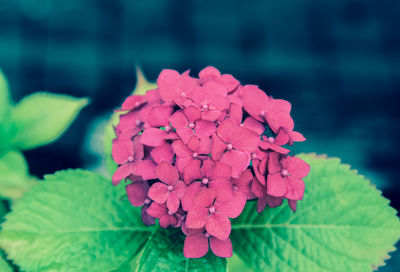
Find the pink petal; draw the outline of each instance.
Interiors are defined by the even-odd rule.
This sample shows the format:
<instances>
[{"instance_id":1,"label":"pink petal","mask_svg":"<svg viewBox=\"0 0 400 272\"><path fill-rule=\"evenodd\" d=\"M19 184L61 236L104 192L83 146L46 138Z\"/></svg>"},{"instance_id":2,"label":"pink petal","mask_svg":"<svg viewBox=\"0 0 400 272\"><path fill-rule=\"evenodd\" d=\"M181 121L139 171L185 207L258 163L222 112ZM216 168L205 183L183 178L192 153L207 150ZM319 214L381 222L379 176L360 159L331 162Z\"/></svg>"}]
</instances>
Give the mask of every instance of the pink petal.
<instances>
[{"instance_id":1,"label":"pink petal","mask_svg":"<svg viewBox=\"0 0 400 272\"><path fill-rule=\"evenodd\" d=\"M155 128L150 127L150 128L145 129L141 135L141 137L140 142L145 145L155 147L155 146L159 146L165 143L165 140L164 140L167 134L167 132L163 130Z\"/></svg>"},{"instance_id":2,"label":"pink petal","mask_svg":"<svg viewBox=\"0 0 400 272\"><path fill-rule=\"evenodd\" d=\"M186 184L190 184L192 181L201 179L202 175L201 176L200 169L201 161L199 160L193 160L184 168L183 173L184 180Z\"/></svg>"},{"instance_id":3,"label":"pink petal","mask_svg":"<svg viewBox=\"0 0 400 272\"><path fill-rule=\"evenodd\" d=\"M270 127L272 131L276 133L279 129L281 127L283 127L289 131L293 130L294 126L294 123L290 115L291 105L288 101L283 100L279 99L273 99L271 98L269 102L267 115L266 116L268 124Z\"/></svg>"},{"instance_id":4,"label":"pink petal","mask_svg":"<svg viewBox=\"0 0 400 272\"><path fill-rule=\"evenodd\" d=\"M213 122L202 120L200 120L196 122L195 131L197 136L200 138L210 137L215 131L216 129L215 123Z\"/></svg>"},{"instance_id":5,"label":"pink petal","mask_svg":"<svg viewBox=\"0 0 400 272\"><path fill-rule=\"evenodd\" d=\"M201 167L201 177L204 177L211 178L214 172L215 166L215 162L212 160L204 160Z\"/></svg>"},{"instance_id":6,"label":"pink petal","mask_svg":"<svg viewBox=\"0 0 400 272\"><path fill-rule=\"evenodd\" d=\"M270 174L274 174L279 172L282 170L282 166L280 162L280 158L281 158L280 154L279 154L275 152L271 152L269 156L268 165L268 170Z\"/></svg>"},{"instance_id":7,"label":"pink petal","mask_svg":"<svg viewBox=\"0 0 400 272\"><path fill-rule=\"evenodd\" d=\"M185 144L187 144L192 136L195 136L193 129L185 127L184 128L180 128L176 129L176 132Z\"/></svg>"},{"instance_id":8,"label":"pink petal","mask_svg":"<svg viewBox=\"0 0 400 272\"><path fill-rule=\"evenodd\" d=\"M221 74L215 67L209 66L200 71L199 76L200 79L206 80L215 79L221 76Z\"/></svg>"},{"instance_id":9,"label":"pink petal","mask_svg":"<svg viewBox=\"0 0 400 272\"><path fill-rule=\"evenodd\" d=\"M263 198L258 198L257 203L257 212L260 213L266 208L267 202L267 197L261 197Z\"/></svg>"},{"instance_id":10,"label":"pink petal","mask_svg":"<svg viewBox=\"0 0 400 272\"><path fill-rule=\"evenodd\" d=\"M160 74L157 80L157 83L159 91L160 96L163 100L167 102L171 102L180 95L178 92L178 88L180 83L181 77L181 76L177 71L168 69L164 69Z\"/></svg>"},{"instance_id":11,"label":"pink petal","mask_svg":"<svg viewBox=\"0 0 400 272\"><path fill-rule=\"evenodd\" d=\"M212 175L211 178L222 177L230 178L231 176L232 171L232 167L224 163L218 161L218 162L215 163L215 167Z\"/></svg>"},{"instance_id":12,"label":"pink petal","mask_svg":"<svg viewBox=\"0 0 400 272\"><path fill-rule=\"evenodd\" d=\"M169 196L167 200L167 207L170 212L175 213L178 209L180 204L180 200L179 199L174 191L172 191Z\"/></svg>"},{"instance_id":13,"label":"pink petal","mask_svg":"<svg viewBox=\"0 0 400 272\"><path fill-rule=\"evenodd\" d=\"M229 105L229 100L227 97L223 96L214 96L209 105L209 109L211 110L215 110L222 111L227 110Z\"/></svg>"},{"instance_id":14,"label":"pink petal","mask_svg":"<svg viewBox=\"0 0 400 272\"><path fill-rule=\"evenodd\" d=\"M169 121L172 127L176 129L184 128L188 125L188 121L185 115L182 111L177 111L169 117Z\"/></svg>"},{"instance_id":15,"label":"pink petal","mask_svg":"<svg viewBox=\"0 0 400 272\"><path fill-rule=\"evenodd\" d=\"M207 222L209 213L208 209L209 208L192 206L192 208L188 211L186 221L185 220L186 227L195 229L197 228L201 228L205 226Z\"/></svg>"},{"instance_id":16,"label":"pink petal","mask_svg":"<svg viewBox=\"0 0 400 272\"><path fill-rule=\"evenodd\" d=\"M260 162L259 166L258 167L259 173L264 176L267 174L268 162L268 156L265 156Z\"/></svg>"},{"instance_id":17,"label":"pink petal","mask_svg":"<svg viewBox=\"0 0 400 272\"><path fill-rule=\"evenodd\" d=\"M186 185L183 181L179 180L175 185L174 187L174 191L176 195L179 199L182 199L185 194L187 190L187 186Z\"/></svg>"},{"instance_id":18,"label":"pink petal","mask_svg":"<svg viewBox=\"0 0 400 272\"><path fill-rule=\"evenodd\" d=\"M203 257L207 253L209 248L208 241L208 240L203 233L198 233L198 234L186 237L184 243L183 254L184 252L184 257L189 258L198 258Z\"/></svg>"},{"instance_id":19,"label":"pink petal","mask_svg":"<svg viewBox=\"0 0 400 272\"><path fill-rule=\"evenodd\" d=\"M168 143L166 143L162 145L156 147L151 150L150 154L155 163L159 164L160 163L163 161L170 163L174 162L173 161L174 155L173 150L170 144Z\"/></svg>"},{"instance_id":20,"label":"pink petal","mask_svg":"<svg viewBox=\"0 0 400 272\"><path fill-rule=\"evenodd\" d=\"M194 160L198 160L196 159L195 159L191 156L189 157L181 158L177 157L175 163L175 165L178 169L180 173L183 173L185 167Z\"/></svg>"},{"instance_id":21,"label":"pink petal","mask_svg":"<svg viewBox=\"0 0 400 272\"><path fill-rule=\"evenodd\" d=\"M200 93L200 96L203 95L206 97L212 99L210 100L215 100L215 98L220 96L224 97L227 96L227 87L222 84L215 81L208 81L204 83L203 88L203 93Z\"/></svg>"},{"instance_id":22,"label":"pink petal","mask_svg":"<svg viewBox=\"0 0 400 272\"><path fill-rule=\"evenodd\" d=\"M169 125L169 118L173 112L173 108L170 106L159 105L161 106L154 106L151 110L148 116L147 121L151 126L156 127L161 127Z\"/></svg>"},{"instance_id":23,"label":"pink petal","mask_svg":"<svg viewBox=\"0 0 400 272\"><path fill-rule=\"evenodd\" d=\"M287 184L287 191L285 195L286 198L294 200L300 200L303 198L305 187L304 182L300 179L290 176L284 177Z\"/></svg>"},{"instance_id":24,"label":"pink petal","mask_svg":"<svg viewBox=\"0 0 400 272\"><path fill-rule=\"evenodd\" d=\"M271 208L273 208L281 206L283 202L283 199L281 198L279 198L271 196L267 196L266 198L268 203L268 206Z\"/></svg>"},{"instance_id":25,"label":"pink petal","mask_svg":"<svg viewBox=\"0 0 400 272\"><path fill-rule=\"evenodd\" d=\"M201 113L200 109L194 106L189 106L184 109L184 113L190 123L193 123L201 118Z\"/></svg>"},{"instance_id":26,"label":"pink petal","mask_svg":"<svg viewBox=\"0 0 400 272\"><path fill-rule=\"evenodd\" d=\"M241 175L239 178L240 179L233 180L233 184L237 187L239 191L245 195L246 195L247 199L251 199L253 196L253 194L251 192L251 184L253 180L253 176L251 171L250 169L246 169Z\"/></svg>"},{"instance_id":27,"label":"pink petal","mask_svg":"<svg viewBox=\"0 0 400 272\"><path fill-rule=\"evenodd\" d=\"M229 93L233 91L239 86L240 82L231 75L229 74L224 74L217 80L220 82L224 84L227 88Z\"/></svg>"},{"instance_id":28,"label":"pink petal","mask_svg":"<svg viewBox=\"0 0 400 272\"><path fill-rule=\"evenodd\" d=\"M210 121L214 121L218 120L221 115L222 114L220 110L210 110L202 112L202 119L205 120Z\"/></svg>"},{"instance_id":29,"label":"pink petal","mask_svg":"<svg viewBox=\"0 0 400 272\"><path fill-rule=\"evenodd\" d=\"M232 122L237 126L239 126L242 120L243 114L242 108L240 105L233 103L231 105L230 103L229 117Z\"/></svg>"},{"instance_id":30,"label":"pink petal","mask_svg":"<svg viewBox=\"0 0 400 272\"><path fill-rule=\"evenodd\" d=\"M243 123L245 127L256 132L258 135L262 135L263 134L265 130L265 126L261 123L252 117L247 117Z\"/></svg>"},{"instance_id":31,"label":"pink petal","mask_svg":"<svg viewBox=\"0 0 400 272\"><path fill-rule=\"evenodd\" d=\"M236 130L234 130L234 135L232 139L232 146L236 149L240 151L250 152L254 152L258 147L260 140L260 138L255 131L242 127L241 127Z\"/></svg>"},{"instance_id":32,"label":"pink petal","mask_svg":"<svg viewBox=\"0 0 400 272\"><path fill-rule=\"evenodd\" d=\"M131 163L126 163L128 164L124 164L119 167L118 168L114 173L112 179L112 184L114 185L118 185L122 179L124 179L128 177L134 170L135 166Z\"/></svg>"},{"instance_id":33,"label":"pink petal","mask_svg":"<svg viewBox=\"0 0 400 272\"><path fill-rule=\"evenodd\" d=\"M157 177L162 181L166 183L166 184L173 185L179 180L179 173L177 168L168 163L164 161L157 165L157 166L155 170L156 172Z\"/></svg>"},{"instance_id":34,"label":"pink petal","mask_svg":"<svg viewBox=\"0 0 400 272\"><path fill-rule=\"evenodd\" d=\"M212 141L210 137L202 137L204 138L199 138L199 144L197 149L197 153L200 154L205 154L207 155L211 153L212 143Z\"/></svg>"},{"instance_id":35,"label":"pink petal","mask_svg":"<svg viewBox=\"0 0 400 272\"><path fill-rule=\"evenodd\" d=\"M267 194L277 197L284 197L287 192L287 187L284 179L280 173L275 173L277 174L269 174L267 177Z\"/></svg>"},{"instance_id":36,"label":"pink petal","mask_svg":"<svg viewBox=\"0 0 400 272\"><path fill-rule=\"evenodd\" d=\"M289 164L287 168L288 172L293 176L294 176L298 178L303 178L307 176L310 171L310 165L301 159L296 157L291 157L290 160Z\"/></svg>"},{"instance_id":37,"label":"pink petal","mask_svg":"<svg viewBox=\"0 0 400 272\"><path fill-rule=\"evenodd\" d=\"M260 183L256 177L254 177L253 180L251 187L251 191L256 197L261 198L265 197L266 195L266 188Z\"/></svg>"},{"instance_id":38,"label":"pink petal","mask_svg":"<svg viewBox=\"0 0 400 272\"><path fill-rule=\"evenodd\" d=\"M133 157L135 160L139 160L143 159L144 155L144 148L143 144L140 143L141 135L136 135L138 136L134 137L132 142L133 144Z\"/></svg>"},{"instance_id":39,"label":"pink petal","mask_svg":"<svg viewBox=\"0 0 400 272\"><path fill-rule=\"evenodd\" d=\"M189 185L185 194L181 200L183 210L186 211L190 210L193 205L193 200L194 198L198 193L204 186L200 183L202 182L193 182L193 183Z\"/></svg>"},{"instance_id":40,"label":"pink petal","mask_svg":"<svg viewBox=\"0 0 400 272\"><path fill-rule=\"evenodd\" d=\"M217 134L220 138L220 139L226 143L231 143L236 133L236 128L237 128L233 122L231 120L227 119L223 121L222 121L218 127L217 130Z\"/></svg>"},{"instance_id":41,"label":"pink petal","mask_svg":"<svg viewBox=\"0 0 400 272\"><path fill-rule=\"evenodd\" d=\"M212 206L214 201L218 194L218 193L216 190L207 188L204 188L197 194L193 200L193 205L199 207L208 207Z\"/></svg>"},{"instance_id":42,"label":"pink petal","mask_svg":"<svg viewBox=\"0 0 400 272\"><path fill-rule=\"evenodd\" d=\"M146 91L145 98L148 102L148 103L155 104L161 104L160 97L158 89L153 89L155 90L150 90Z\"/></svg>"},{"instance_id":43,"label":"pink petal","mask_svg":"<svg viewBox=\"0 0 400 272\"><path fill-rule=\"evenodd\" d=\"M234 194L234 198L228 201L223 202L218 199L215 203L215 208L218 212L219 213L224 215L230 218L235 218L239 216L242 212L246 203L247 199L245 195L240 192L235 192Z\"/></svg>"},{"instance_id":44,"label":"pink petal","mask_svg":"<svg viewBox=\"0 0 400 272\"><path fill-rule=\"evenodd\" d=\"M145 204L144 203L147 197L147 191L149 190L149 186L147 182L136 182L127 185L126 188L127 195L130 202L133 206L138 207L139 207Z\"/></svg>"},{"instance_id":45,"label":"pink petal","mask_svg":"<svg viewBox=\"0 0 400 272\"><path fill-rule=\"evenodd\" d=\"M169 226L173 226L177 224L177 220L175 216L167 214L165 214L160 218L159 223L162 228L168 228Z\"/></svg>"},{"instance_id":46,"label":"pink petal","mask_svg":"<svg viewBox=\"0 0 400 272\"><path fill-rule=\"evenodd\" d=\"M151 160L143 160L141 161L136 161L135 164L135 170L133 173L133 174L141 176L144 180L148 180L157 178L156 176L155 167L156 169L156 164Z\"/></svg>"},{"instance_id":47,"label":"pink petal","mask_svg":"<svg viewBox=\"0 0 400 272\"><path fill-rule=\"evenodd\" d=\"M233 198L233 189L232 184L229 179L228 179L224 177L218 177L214 179L210 181L209 180L208 186L218 192L218 199L221 201L227 201Z\"/></svg>"},{"instance_id":48,"label":"pink petal","mask_svg":"<svg viewBox=\"0 0 400 272\"><path fill-rule=\"evenodd\" d=\"M155 218L160 218L167 213L167 209L165 205L161 205L155 202L153 202L146 211L149 215Z\"/></svg>"},{"instance_id":49,"label":"pink petal","mask_svg":"<svg viewBox=\"0 0 400 272\"><path fill-rule=\"evenodd\" d=\"M215 255L220 257L227 258L232 257L233 253L232 243L231 242L230 238L229 238L225 240L221 240L217 238L213 237L211 237L209 238L210 242L210 247L212 251Z\"/></svg>"},{"instance_id":50,"label":"pink petal","mask_svg":"<svg viewBox=\"0 0 400 272\"><path fill-rule=\"evenodd\" d=\"M218 212L213 212L209 217L206 224L206 231L211 235L221 240L225 240L228 239L231 231L231 223L227 216L224 215Z\"/></svg>"},{"instance_id":51,"label":"pink petal","mask_svg":"<svg viewBox=\"0 0 400 272\"><path fill-rule=\"evenodd\" d=\"M155 182L150 188L148 192L148 197L150 198L159 204L164 204L167 200L170 195L167 185L164 184L160 182Z\"/></svg>"},{"instance_id":52,"label":"pink petal","mask_svg":"<svg viewBox=\"0 0 400 272\"><path fill-rule=\"evenodd\" d=\"M153 225L155 224L155 220L154 217L150 216L147 212L147 208L148 210L149 206L143 206L141 210L141 215L143 223L148 226Z\"/></svg>"},{"instance_id":53,"label":"pink petal","mask_svg":"<svg viewBox=\"0 0 400 272\"><path fill-rule=\"evenodd\" d=\"M213 134L212 137L212 142L211 157L215 160L219 160L227 148L226 144L215 134Z\"/></svg>"},{"instance_id":54,"label":"pink petal","mask_svg":"<svg viewBox=\"0 0 400 272\"><path fill-rule=\"evenodd\" d=\"M290 208L291 208L293 212L296 212L297 204L297 200L294 200L288 199L288 203Z\"/></svg>"},{"instance_id":55,"label":"pink petal","mask_svg":"<svg viewBox=\"0 0 400 272\"><path fill-rule=\"evenodd\" d=\"M113 139L112 150L112 156L114 160L117 164L122 164L128 162L128 160L132 160L133 158L133 144L131 140L129 139L123 140L117 139Z\"/></svg>"},{"instance_id":56,"label":"pink petal","mask_svg":"<svg viewBox=\"0 0 400 272\"><path fill-rule=\"evenodd\" d=\"M289 135L286 131L285 129L279 129L279 130L274 141L274 144L281 146L287 144L289 141Z\"/></svg>"},{"instance_id":57,"label":"pink petal","mask_svg":"<svg viewBox=\"0 0 400 272\"><path fill-rule=\"evenodd\" d=\"M250 162L250 154L248 153L234 150L230 150L230 151L224 153L220 160L220 162L224 163L231 166L232 170L232 177L235 178L239 178L240 174L247 168Z\"/></svg>"},{"instance_id":58,"label":"pink petal","mask_svg":"<svg viewBox=\"0 0 400 272\"><path fill-rule=\"evenodd\" d=\"M292 131L290 134L292 141L297 142L302 142L306 140L304 136L300 133L295 131Z\"/></svg>"},{"instance_id":59,"label":"pink petal","mask_svg":"<svg viewBox=\"0 0 400 272\"><path fill-rule=\"evenodd\" d=\"M255 85L245 85L239 89L239 94L240 96L243 100L243 106L246 111L247 112L253 117L258 120L262 122L264 121L264 117L263 117L262 113L265 113L268 106L269 100L267 95Z\"/></svg>"},{"instance_id":60,"label":"pink petal","mask_svg":"<svg viewBox=\"0 0 400 272\"><path fill-rule=\"evenodd\" d=\"M200 139L198 137L194 136L190 137L190 138L186 144L187 148L192 151L194 152L197 151L198 147L199 147Z\"/></svg>"},{"instance_id":61,"label":"pink petal","mask_svg":"<svg viewBox=\"0 0 400 272\"><path fill-rule=\"evenodd\" d=\"M134 109L137 108L145 103L147 103L146 102L143 95L133 95L126 98L121 107L121 110L124 111L129 111Z\"/></svg>"}]
</instances>

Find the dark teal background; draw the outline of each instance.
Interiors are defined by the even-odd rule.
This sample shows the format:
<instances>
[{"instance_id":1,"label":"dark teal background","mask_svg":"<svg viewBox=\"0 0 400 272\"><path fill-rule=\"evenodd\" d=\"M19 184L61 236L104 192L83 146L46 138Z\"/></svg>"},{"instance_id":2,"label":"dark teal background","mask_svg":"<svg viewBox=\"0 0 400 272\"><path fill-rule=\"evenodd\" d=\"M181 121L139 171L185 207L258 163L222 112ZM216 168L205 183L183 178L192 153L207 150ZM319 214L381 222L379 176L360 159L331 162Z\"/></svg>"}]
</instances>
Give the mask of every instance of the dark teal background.
<instances>
[{"instance_id":1,"label":"dark teal background","mask_svg":"<svg viewBox=\"0 0 400 272\"><path fill-rule=\"evenodd\" d=\"M92 132L91 125L96 117L110 113L131 91L135 84L134 67L139 63L150 79L155 79L162 68L173 68L182 72L188 68L195 74L207 65L213 65L225 73L231 73L243 83L257 84L270 95L292 101L296 128L307 137L308 142L296 145L296 151L315 152L340 157L378 185L396 208L400 208L399 158L400 108L400 1L352 0L344 1L275 1L158 1L154 0L136 1L107 1L71 0L67 1L35 0L0 0L0 65L9 79L14 100L33 92L42 90L90 97L92 101L65 135L54 144L26 153L33 174L40 175L69 167L84 167L96 160L84 147L84 138ZM395 271L400 258L396 256L383 271Z\"/></svg>"}]
</instances>

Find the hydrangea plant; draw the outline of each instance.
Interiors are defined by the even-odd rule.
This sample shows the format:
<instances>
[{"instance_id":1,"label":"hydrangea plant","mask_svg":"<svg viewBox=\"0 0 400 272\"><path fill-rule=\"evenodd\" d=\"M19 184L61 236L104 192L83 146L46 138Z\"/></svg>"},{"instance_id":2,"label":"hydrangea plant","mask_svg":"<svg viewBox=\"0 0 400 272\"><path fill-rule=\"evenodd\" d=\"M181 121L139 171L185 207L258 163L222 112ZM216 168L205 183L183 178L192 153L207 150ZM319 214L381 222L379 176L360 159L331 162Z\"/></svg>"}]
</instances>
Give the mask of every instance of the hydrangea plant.
<instances>
[{"instance_id":1,"label":"hydrangea plant","mask_svg":"<svg viewBox=\"0 0 400 272\"><path fill-rule=\"evenodd\" d=\"M107 128L106 140L108 167L113 176L108 178L86 170L68 170L45 176L44 181L36 184L17 202L6 216L0 232L0 246L14 265L24 271L228 271L288 271L371 271L383 265L400 236L400 223L395 211L369 181L338 159L312 154L290 154L291 145L306 139L294 129L289 102L271 97L254 85L243 85L231 75L223 75L211 66L201 71L198 78L191 77L188 72L181 74L172 70L162 70L156 84L147 84L145 90L128 97L112 118L114 126Z\"/></svg>"}]
</instances>

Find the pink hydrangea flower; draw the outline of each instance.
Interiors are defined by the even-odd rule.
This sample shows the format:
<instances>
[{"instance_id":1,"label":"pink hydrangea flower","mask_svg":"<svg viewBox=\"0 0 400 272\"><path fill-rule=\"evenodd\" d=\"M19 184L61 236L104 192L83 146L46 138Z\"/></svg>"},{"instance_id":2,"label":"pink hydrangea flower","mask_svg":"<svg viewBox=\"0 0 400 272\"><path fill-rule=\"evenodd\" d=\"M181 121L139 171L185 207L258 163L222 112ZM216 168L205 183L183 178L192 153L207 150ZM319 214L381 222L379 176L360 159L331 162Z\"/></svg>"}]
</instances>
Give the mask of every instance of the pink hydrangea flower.
<instances>
[{"instance_id":1,"label":"pink hydrangea flower","mask_svg":"<svg viewBox=\"0 0 400 272\"><path fill-rule=\"evenodd\" d=\"M189 71L182 73L169 69L163 70L157 80L157 88L149 91L144 95L133 95L128 97L117 111L121 113L119 122L115 128L116 137L113 141L112 156L118 167L112 178L112 183L117 186L122 180L126 180L126 191L129 201L133 206L142 207L141 214L143 222L148 226L157 223L164 228L170 227L181 228L186 237L184 244L184 255L188 258L199 258L205 255L210 248L215 255L222 257L232 257L232 245L229 237L231 230L230 219L239 216L242 212L247 201L257 201L257 211L262 212L266 207L273 208L282 205L286 199L290 208L295 211L297 207L297 201L302 199L305 184L302 179L307 175L310 169L306 163L294 156L289 156L290 150L288 146L306 139L302 135L294 130L294 122L290 114L291 104L284 100L273 98L254 85L241 85L239 81L229 74L221 74L215 67L206 67L199 74L198 78L190 76Z\"/></svg>"}]
</instances>

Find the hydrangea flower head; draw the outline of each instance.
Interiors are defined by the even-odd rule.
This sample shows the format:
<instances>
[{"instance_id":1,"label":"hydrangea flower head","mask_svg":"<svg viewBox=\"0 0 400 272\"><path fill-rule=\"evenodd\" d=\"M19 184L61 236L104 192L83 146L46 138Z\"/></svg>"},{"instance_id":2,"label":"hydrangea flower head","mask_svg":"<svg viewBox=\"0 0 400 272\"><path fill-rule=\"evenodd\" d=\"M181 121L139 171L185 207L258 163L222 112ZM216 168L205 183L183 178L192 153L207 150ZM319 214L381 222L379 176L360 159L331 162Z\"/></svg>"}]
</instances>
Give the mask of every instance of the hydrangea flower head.
<instances>
[{"instance_id":1,"label":"hydrangea flower head","mask_svg":"<svg viewBox=\"0 0 400 272\"><path fill-rule=\"evenodd\" d=\"M204 256L210 248L215 255L222 257L232 257L232 244L230 239L231 225L230 219L238 217L242 213L247 201L257 201L257 211L262 212L266 206L273 208L281 205L286 198L290 207L295 212L297 202L303 198L305 185L303 180L310 170L310 165L290 154L289 145L306 140L299 132L294 131L294 123L290 114L291 104L284 100L273 98L254 85L243 85L230 74L221 74L215 67L207 67L200 72L198 78L190 76L188 71L182 74L174 70L166 69L161 72L157 80L157 88L149 91L144 95L130 95L118 110L122 112L119 123L115 128L116 137L113 141L112 157L119 166L113 176L112 181L115 186L125 179L127 195L131 204L137 207L142 207L142 220L147 225L155 224L157 218L161 227L170 227L181 228L186 237L184 244L184 256L190 258L198 258Z\"/></svg>"}]
</instances>

